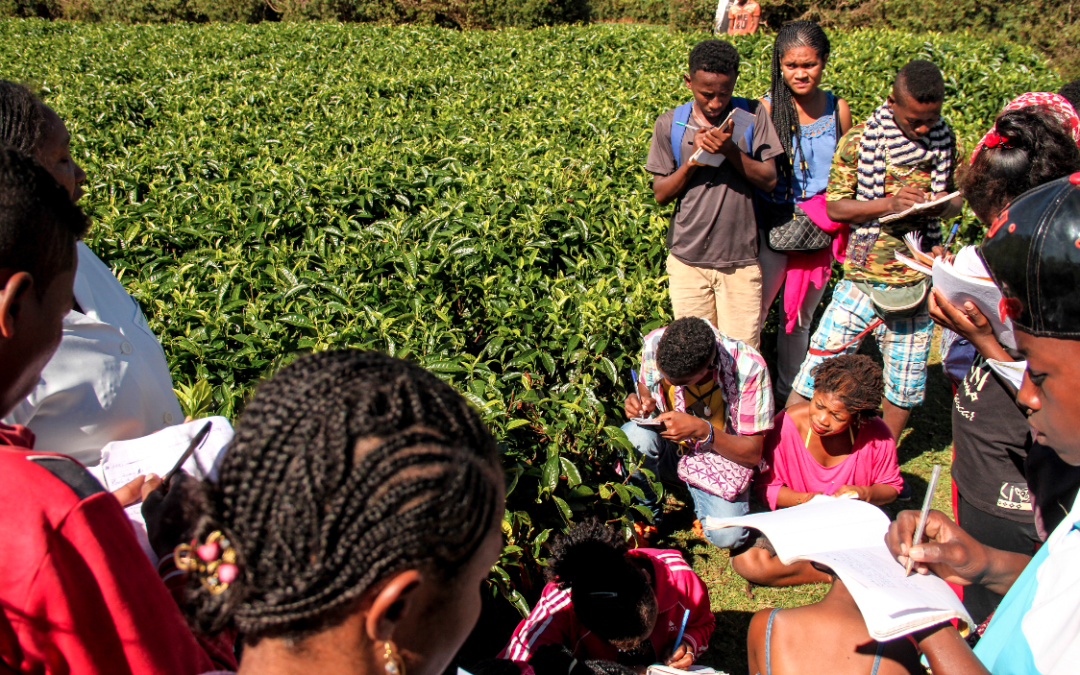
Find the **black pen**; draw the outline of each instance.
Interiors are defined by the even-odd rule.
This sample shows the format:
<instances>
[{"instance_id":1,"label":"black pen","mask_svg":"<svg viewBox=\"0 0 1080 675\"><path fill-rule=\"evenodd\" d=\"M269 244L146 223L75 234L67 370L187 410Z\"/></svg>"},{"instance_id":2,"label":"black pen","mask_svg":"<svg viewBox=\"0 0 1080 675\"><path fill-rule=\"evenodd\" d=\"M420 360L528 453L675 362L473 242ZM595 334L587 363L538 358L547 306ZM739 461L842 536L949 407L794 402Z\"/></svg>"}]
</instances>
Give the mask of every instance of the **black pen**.
<instances>
[{"instance_id":1,"label":"black pen","mask_svg":"<svg viewBox=\"0 0 1080 675\"><path fill-rule=\"evenodd\" d=\"M182 466L194 453L201 445L212 428L212 421L207 421L206 423L192 439L188 447L173 468L163 477L162 483L166 492L168 489L169 481L181 470Z\"/></svg>"}]
</instances>

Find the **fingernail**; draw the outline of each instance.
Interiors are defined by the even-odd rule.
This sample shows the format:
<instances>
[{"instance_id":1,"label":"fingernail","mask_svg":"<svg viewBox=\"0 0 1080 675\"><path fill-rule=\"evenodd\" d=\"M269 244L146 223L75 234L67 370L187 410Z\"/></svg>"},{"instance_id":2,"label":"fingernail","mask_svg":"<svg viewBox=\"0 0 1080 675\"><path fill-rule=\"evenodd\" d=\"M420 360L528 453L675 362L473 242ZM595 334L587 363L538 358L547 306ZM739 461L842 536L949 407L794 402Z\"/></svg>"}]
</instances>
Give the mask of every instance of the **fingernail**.
<instances>
[{"instance_id":1,"label":"fingernail","mask_svg":"<svg viewBox=\"0 0 1080 675\"><path fill-rule=\"evenodd\" d=\"M159 476L153 473L151 473L144 476L145 481L146 480L152 480L159 479Z\"/></svg>"}]
</instances>

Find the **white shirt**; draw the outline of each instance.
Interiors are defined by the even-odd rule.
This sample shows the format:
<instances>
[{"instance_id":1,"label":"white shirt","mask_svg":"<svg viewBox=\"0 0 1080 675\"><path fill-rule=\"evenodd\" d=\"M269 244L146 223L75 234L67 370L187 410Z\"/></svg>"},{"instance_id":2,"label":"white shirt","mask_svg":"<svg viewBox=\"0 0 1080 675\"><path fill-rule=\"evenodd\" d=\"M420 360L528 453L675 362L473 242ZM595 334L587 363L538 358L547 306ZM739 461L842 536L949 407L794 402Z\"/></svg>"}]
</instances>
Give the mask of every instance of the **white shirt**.
<instances>
[{"instance_id":1,"label":"white shirt","mask_svg":"<svg viewBox=\"0 0 1080 675\"><path fill-rule=\"evenodd\" d=\"M1069 514L1057 527L1024 570L1000 604L982 639L976 646L975 653L989 670L996 675L1065 675L1077 672L1080 661L1080 495Z\"/></svg>"},{"instance_id":2,"label":"white shirt","mask_svg":"<svg viewBox=\"0 0 1080 675\"><path fill-rule=\"evenodd\" d=\"M27 426L36 434L36 449L67 454L88 466L99 464L101 447L112 441L142 437L183 420L183 413L172 387L172 379L162 347L150 329L137 302L125 290L110 270L83 242L79 242L77 268L74 283L74 297L84 312L71 311L64 317L62 339L58 349L43 371L38 386L2 421Z\"/></svg>"}]
</instances>

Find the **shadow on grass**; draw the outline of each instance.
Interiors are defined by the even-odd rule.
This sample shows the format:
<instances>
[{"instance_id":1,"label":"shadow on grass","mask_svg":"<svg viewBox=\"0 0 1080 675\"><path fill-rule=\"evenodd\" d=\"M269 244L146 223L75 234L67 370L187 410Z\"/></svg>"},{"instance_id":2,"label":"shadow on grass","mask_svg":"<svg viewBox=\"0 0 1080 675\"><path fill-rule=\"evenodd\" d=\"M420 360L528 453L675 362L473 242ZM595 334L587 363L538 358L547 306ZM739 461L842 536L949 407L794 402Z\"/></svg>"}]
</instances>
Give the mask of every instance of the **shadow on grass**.
<instances>
[{"instance_id":1,"label":"shadow on grass","mask_svg":"<svg viewBox=\"0 0 1080 675\"><path fill-rule=\"evenodd\" d=\"M716 626L710 642L707 661L709 665L718 670L734 675L741 675L748 672L748 664L746 650L746 642L749 625L755 612L730 610L714 612Z\"/></svg>"}]
</instances>

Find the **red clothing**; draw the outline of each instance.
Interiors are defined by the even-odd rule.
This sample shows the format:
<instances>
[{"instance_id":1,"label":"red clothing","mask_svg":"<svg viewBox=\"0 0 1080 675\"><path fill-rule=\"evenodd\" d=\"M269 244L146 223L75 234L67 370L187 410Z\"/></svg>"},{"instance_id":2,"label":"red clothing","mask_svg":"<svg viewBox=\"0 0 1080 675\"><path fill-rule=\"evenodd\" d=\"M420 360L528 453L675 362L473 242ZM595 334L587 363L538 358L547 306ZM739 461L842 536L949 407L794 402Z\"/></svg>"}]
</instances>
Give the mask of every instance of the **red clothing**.
<instances>
[{"instance_id":1,"label":"red clothing","mask_svg":"<svg viewBox=\"0 0 1080 675\"><path fill-rule=\"evenodd\" d=\"M769 466L760 476L758 483L770 508L775 511L780 488L785 486L798 492L820 492L829 496L844 485L869 486L876 484L891 485L899 491L904 483L900 475L894 438L887 425L880 418L874 417L856 432L851 453L840 463L831 467L824 467L810 454L794 423L784 410L776 416L773 429L766 435L763 448L763 461Z\"/></svg>"},{"instance_id":2,"label":"red clothing","mask_svg":"<svg viewBox=\"0 0 1080 675\"><path fill-rule=\"evenodd\" d=\"M0 452L0 514L4 535L0 542L0 604L0 657L6 665L22 673L192 674L236 666L227 635L201 646L191 633L171 595L140 548L129 522L114 495L103 490L81 498L74 487L28 457L49 456L75 462L59 454L32 451L33 434L24 428L0 425Z\"/></svg>"},{"instance_id":3,"label":"red clothing","mask_svg":"<svg viewBox=\"0 0 1080 675\"><path fill-rule=\"evenodd\" d=\"M711 611L707 588L677 551L639 548L627 552L628 557L647 557L653 564L655 572L654 589L659 610L656 624L650 639L657 655L662 655L676 646L674 642L681 625L685 609L691 609L683 638L689 645L695 656L700 655L707 647L716 621ZM580 623L573 609L570 590L562 590L554 583L548 583L530 615L519 624L509 642L498 658L508 659L521 662L528 661L538 648L548 644L564 644L578 659L617 661L618 652L614 646L598 637Z\"/></svg>"}]
</instances>

